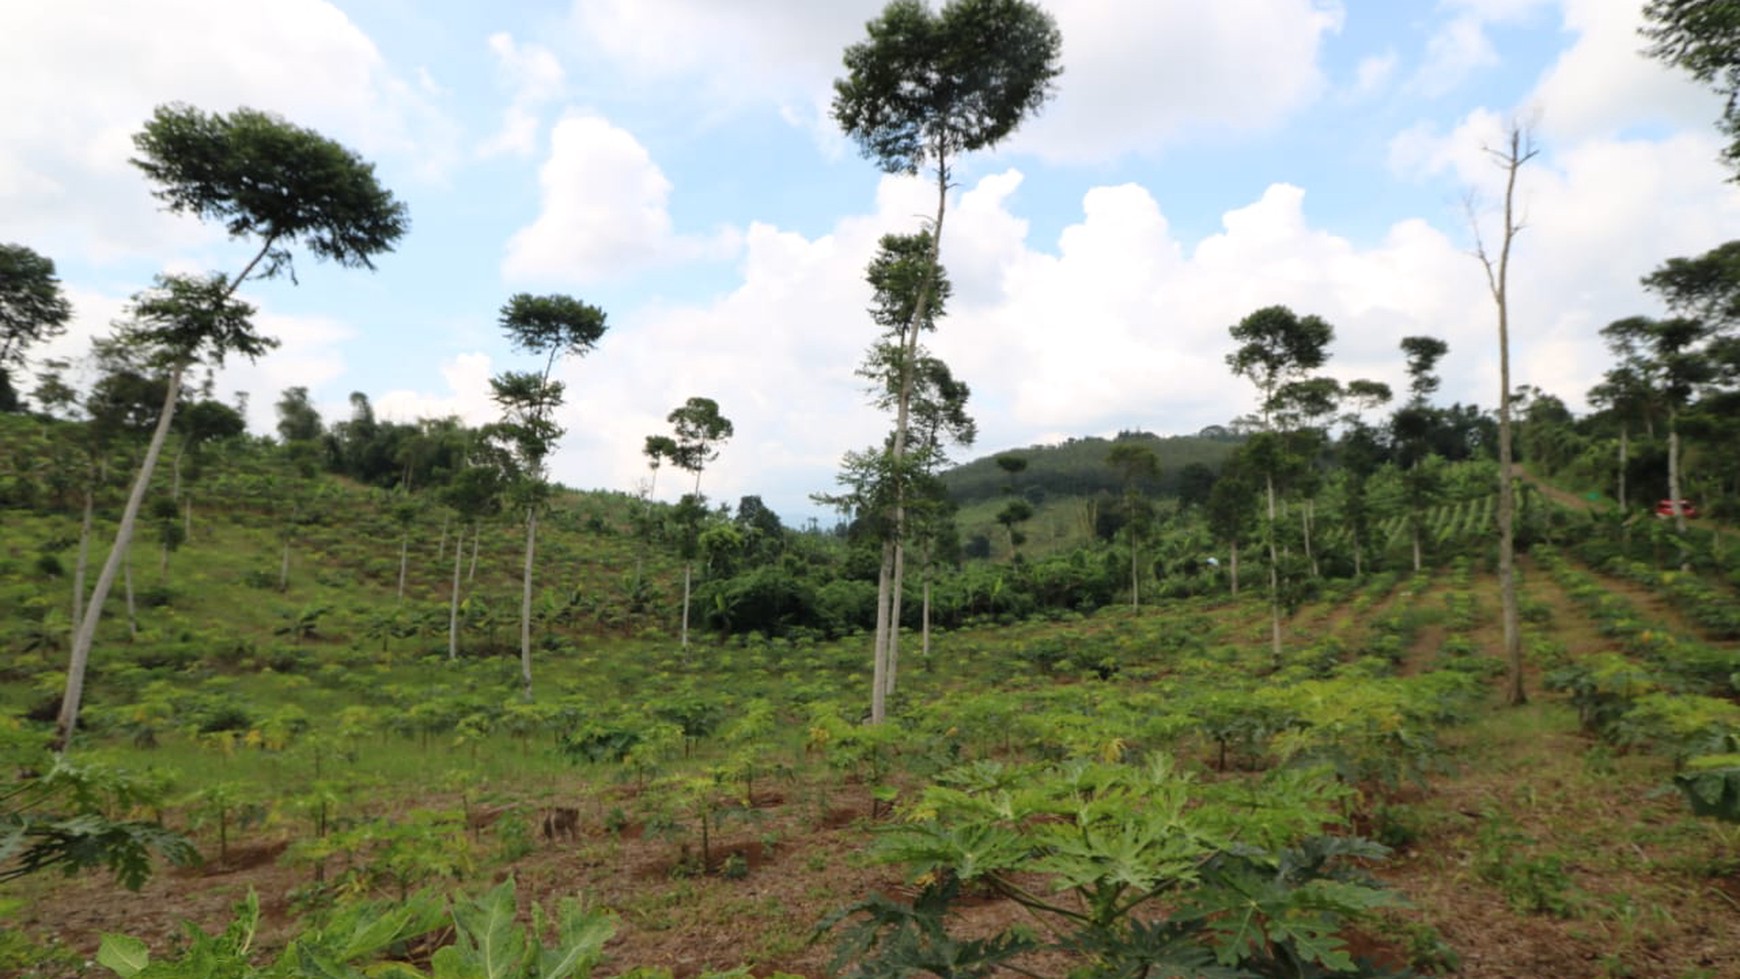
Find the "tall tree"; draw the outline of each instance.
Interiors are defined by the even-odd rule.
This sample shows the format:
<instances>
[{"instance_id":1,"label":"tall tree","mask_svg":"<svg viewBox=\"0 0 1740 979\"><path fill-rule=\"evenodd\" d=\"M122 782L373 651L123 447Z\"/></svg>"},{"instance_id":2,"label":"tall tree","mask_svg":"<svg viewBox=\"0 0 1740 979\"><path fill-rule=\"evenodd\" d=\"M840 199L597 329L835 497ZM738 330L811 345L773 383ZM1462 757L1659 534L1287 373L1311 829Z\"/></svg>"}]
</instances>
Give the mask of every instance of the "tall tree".
<instances>
[{"instance_id":1,"label":"tall tree","mask_svg":"<svg viewBox=\"0 0 1740 979\"><path fill-rule=\"evenodd\" d=\"M1144 483L1152 483L1160 476L1160 460L1154 449L1131 440L1121 440L1114 443L1106 457L1106 463L1119 473L1122 483L1130 550L1131 608L1137 611L1140 607L1139 543L1146 501L1141 491Z\"/></svg>"},{"instance_id":2,"label":"tall tree","mask_svg":"<svg viewBox=\"0 0 1740 979\"><path fill-rule=\"evenodd\" d=\"M1004 472L1006 480L1002 493L1009 498L996 515L997 522L1003 525L1009 541L1012 561L1018 564L1021 560L1020 547L1027 539L1020 527L1035 514L1031 503L1018 493L1018 476L1028 468L1029 462L1025 457L1006 453L995 458L995 465Z\"/></svg>"},{"instance_id":3,"label":"tall tree","mask_svg":"<svg viewBox=\"0 0 1740 979\"><path fill-rule=\"evenodd\" d=\"M1300 428L1303 418L1319 414L1327 390L1310 375L1328 360L1327 347L1333 338L1333 326L1316 315L1300 317L1285 306L1269 306L1252 313L1230 328L1231 337L1241 345L1225 359L1235 375L1249 379L1258 389L1258 407L1255 419L1259 432L1249 445L1249 461L1262 472L1266 503L1265 543L1268 554L1272 653L1278 663L1282 655L1280 555L1277 537L1278 512L1277 486L1289 462L1286 436Z\"/></svg>"},{"instance_id":4,"label":"tall tree","mask_svg":"<svg viewBox=\"0 0 1740 979\"><path fill-rule=\"evenodd\" d=\"M1516 184L1521 168L1538 153L1518 125L1511 125L1503 149L1487 149L1506 176L1501 225L1496 254L1489 250L1471 213L1470 220L1476 239L1476 256L1484 270L1497 313L1500 371L1498 454L1499 460L1497 520L1499 527L1499 574L1503 642L1507 665L1506 700L1512 706L1528 702L1524 687L1518 595L1515 568L1515 467L1513 445L1513 393L1510 375L1509 271L1514 240L1523 227L1516 213Z\"/></svg>"},{"instance_id":5,"label":"tall tree","mask_svg":"<svg viewBox=\"0 0 1740 979\"><path fill-rule=\"evenodd\" d=\"M491 381L493 399L503 408L506 418L498 430L504 434L519 469L519 494L526 516L526 544L523 570L520 637L522 696L532 701L531 637L533 576L538 515L547 500L546 460L564 431L553 416L564 400L564 386L550 376L562 357L581 357L592 350L607 328L603 310L565 295L535 296L524 293L514 295L501 310L499 323L516 349L544 357L541 372L507 372Z\"/></svg>"},{"instance_id":6,"label":"tall tree","mask_svg":"<svg viewBox=\"0 0 1740 979\"><path fill-rule=\"evenodd\" d=\"M699 518L705 513L700 489L702 473L708 464L717 458L720 444L734 436L734 425L720 413L717 401L704 397L691 397L667 416L674 429L675 452L671 460L678 467L695 475L694 489L684 500L691 505L681 509L686 519L684 579L681 627L681 647L688 649L692 572L695 554L693 540L698 531Z\"/></svg>"},{"instance_id":7,"label":"tall tree","mask_svg":"<svg viewBox=\"0 0 1740 979\"><path fill-rule=\"evenodd\" d=\"M248 320L252 308L234 299L235 291L251 277L267 278L292 269L292 246L300 244L318 257L349 267L373 268L373 258L390 250L407 228L406 208L376 181L372 166L338 143L266 113L242 108L227 115L211 114L183 105L160 106L133 141L140 155L131 161L157 186L153 192L170 211L221 220L232 237L258 244L252 256L233 277L160 277L158 287L135 300L129 338L159 351L169 363L170 384L158 425L123 514L117 536L73 644L65 693L54 740L57 751L65 748L77 723L85 670L103 604L127 549L151 473L171 425L184 368L196 360L219 364L230 353L256 358L276 342L254 332Z\"/></svg>"},{"instance_id":8,"label":"tall tree","mask_svg":"<svg viewBox=\"0 0 1740 979\"><path fill-rule=\"evenodd\" d=\"M934 174L937 193L936 209L927 229L929 247L919 287L907 291L912 303L896 403L896 422L889 454L896 472L905 464L919 325L926 322L937 272L953 163L960 155L996 145L1049 99L1060 69L1061 37L1051 16L1030 0L950 0L935 12L922 0L893 0L866 27L868 38L846 48L843 59L847 76L836 81L832 113L844 132L886 173L915 174L928 167ZM872 723L884 721L883 692L891 631L899 624L890 614L899 594L893 585L904 554L905 514L897 485L892 530L879 575Z\"/></svg>"},{"instance_id":9,"label":"tall tree","mask_svg":"<svg viewBox=\"0 0 1740 979\"><path fill-rule=\"evenodd\" d=\"M1345 401L1349 408L1342 419L1346 427L1341 438L1341 466L1344 478L1346 525L1352 536L1356 577L1364 576L1364 556L1371 538L1371 514L1367 498L1367 484L1383 462L1383 454L1376 429L1365 421L1363 413L1388 403L1393 393L1387 384L1365 380L1354 380L1347 385Z\"/></svg>"},{"instance_id":10,"label":"tall tree","mask_svg":"<svg viewBox=\"0 0 1740 979\"><path fill-rule=\"evenodd\" d=\"M0 412L18 410L19 403L11 378L14 370L21 369L31 346L62 334L71 315L71 307L63 294L53 261L22 245L0 243Z\"/></svg>"},{"instance_id":11,"label":"tall tree","mask_svg":"<svg viewBox=\"0 0 1740 979\"><path fill-rule=\"evenodd\" d=\"M1626 361L1620 366L1627 376L1636 378L1664 410L1667 436L1668 495L1677 533L1683 536L1686 531L1686 516L1680 503L1683 498L1680 420L1699 388L1718 378L1718 361L1704 348L1711 334L1701 321L1685 318L1658 320L1633 316L1610 324L1601 331L1612 349L1626 352Z\"/></svg>"},{"instance_id":12,"label":"tall tree","mask_svg":"<svg viewBox=\"0 0 1740 979\"><path fill-rule=\"evenodd\" d=\"M1448 350L1446 341L1431 336L1411 336L1401 339L1400 346L1406 359L1410 399L1392 415L1391 429L1407 504L1414 572L1421 572L1423 565L1423 540L1426 512L1438 496L1437 470L1426 463L1431 454L1435 415L1428 399L1441 386L1435 367Z\"/></svg>"}]
</instances>

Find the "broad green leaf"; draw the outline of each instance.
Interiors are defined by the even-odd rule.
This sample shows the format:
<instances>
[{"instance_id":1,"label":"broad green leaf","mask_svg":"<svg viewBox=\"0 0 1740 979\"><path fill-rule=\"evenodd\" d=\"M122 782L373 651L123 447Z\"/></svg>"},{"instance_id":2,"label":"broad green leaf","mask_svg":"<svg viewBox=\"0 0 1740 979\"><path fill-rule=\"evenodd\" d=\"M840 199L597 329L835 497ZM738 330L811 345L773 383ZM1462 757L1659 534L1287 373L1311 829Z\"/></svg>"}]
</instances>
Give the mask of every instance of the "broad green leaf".
<instances>
[{"instance_id":1,"label":"broad green leaf","mask_svg":"<svg viewBox=\"0 0 1740 979\"><path fill-rule=\"evenodd\" d=\"M130 979L149 965L150 958L148 948L142 940L130 936L106 933L102 937L96 957L97 962L125 979Z\"/></svg>"}]
</instances>

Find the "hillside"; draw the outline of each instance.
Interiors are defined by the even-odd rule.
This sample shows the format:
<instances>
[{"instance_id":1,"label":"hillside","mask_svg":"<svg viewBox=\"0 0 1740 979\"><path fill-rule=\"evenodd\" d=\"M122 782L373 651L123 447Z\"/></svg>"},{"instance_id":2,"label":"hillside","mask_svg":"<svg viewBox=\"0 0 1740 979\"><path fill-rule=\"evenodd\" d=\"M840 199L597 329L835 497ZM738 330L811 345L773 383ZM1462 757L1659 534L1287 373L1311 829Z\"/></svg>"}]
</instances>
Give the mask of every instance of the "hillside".
<instances>
[{"instance_id":1,"label":"hillside","mask_svg":"<svg viewBox=\"0 0 1740 979\"><path fill-rule=\"evenodd\" d=\"M985 456L944 472L941 477L955 503L966 506L1004 495L1011 478L996 462L999 457L1016 456L1026 460L1026 468L1013 478L1017 490L1037 504L1052 496L1088 497L1101 493L1122 493L1123 487L1120 475L1106 464L1106 454L1117 441L1130 440L1152 448L1159 457L1161 468L1159 479L1140 486L1145 495L1178 496L1181 474L1190 466L1205 466L1216 472L1237 447L1237 439L1194 436L1160 436L1138 431L1109 439L1093 436L1070 439L1061 444L1012 449Z\"/></svg>"},{"instance_id":2,"label":"hillside","mask_svg":"<svg viewBox=\"0 0 1740 979\"><path fill-rule=\"evenodd\" d=\"M1271 654L1258 574L1231 596L1218 572L1196 571L1194 597L1117 603L1118 555L1102 546L969 565L936 581L937 629L906 635L892 725L863 726L871 641L852 618L868 550L839 538L783 532L760 516L710 522L698 550L694 644L679 648L680 543L665 524L643 544L637 528L669 515L621 494L559 494L544 524L534 623L536 699L517 690L518 580L524 537L511 513L485 520L476 565L434 496L403 512L396 496L297 468L274 447L238 441L185 472L176 519L193 530L162 566L165 516L143 531L133 557L134 627L118 588L101 626L83 730L70 755L97 816L154 821L192 840L204 863L157 870L136 894L98 868L0 882L0 974L82 977L104 934L134 934L156 961L176 961L184 918L215 936L258 894L253 963L303 954L323 940L314 924L362 915L392 940L343 953L425 969L435 946L452 941L445 902L479 899L511 878L521 907L583 897L596 975L703 976L743 966L756 975L830 976L834 951L877 957L837 927L812 943L816 922L869 900L851 920L912 911L922 873L972 885L934 892L949 939L991 938L1015 922L1127 940L1137 906L1170 920L1183 962L1222 952L1249 974L1281 974L1271 948L1295 948L1344 977L1384 974L1687 976L1740 974L1739 889L1730 831L1693 813L1672 786L1714 749L1740 742L1740 592L1716 539L1699 537L1695 572L1666 572L1661 524L1627 526L1529 494L1523 571L1528 707L1499 707L1499 606L1489 558L1490 468L1449 471L1471 493L1428 514L1428 568L1409 574L1402 516L1376 527L1378 571L1314 580L1285 619L1285 652ZM0 461L1 762L22 773L51 771L40 748L62 679L80 494L11 458ZM1140 902L1098 924L1053 917L1053 888L1082 903L1114 888ZM7 816L68 815L83 803L23 774ZM1179 904L1245 908L1266 941L1239 947ZM1078 952L1026 951L1012 964L1052 976ZM456 557L460 565L459 658L446 652ZM116 497L102 489L92 559L100 561ZM780 619L782 600L827 611L836 621ZM732 627L750 619L785 623L771 636ZM1311 908L1312 931L1291 931L1295 907ZM1319 546L1338 550L1346 531L1324 526ZM404 599L397 590L401 546L409 561Z\"/></svg>"}]
</instances>

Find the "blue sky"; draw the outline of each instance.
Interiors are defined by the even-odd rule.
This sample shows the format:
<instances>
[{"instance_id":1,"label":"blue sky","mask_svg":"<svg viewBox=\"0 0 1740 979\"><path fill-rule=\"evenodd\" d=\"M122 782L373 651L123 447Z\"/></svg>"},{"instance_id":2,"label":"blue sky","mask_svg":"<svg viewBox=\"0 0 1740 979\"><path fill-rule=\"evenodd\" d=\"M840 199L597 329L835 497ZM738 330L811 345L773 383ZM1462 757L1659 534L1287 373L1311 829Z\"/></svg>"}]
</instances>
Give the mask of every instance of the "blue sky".
<instances>
[{"instance_id":1,"label":"blue sky","mask_svg":"<svg viewBox=\"0 0 1740 979\"><path fill-rule=\"evenodd\" d=\"M346 415L351 391L368 393L380 415L401 420L452 413L488 421L490 373L529 366L500 337L495 313L517 291L570 293L606 308L611 330L594 354L560 368L570 394L554 475L573 486L633 490L646 473L639 446L690 395L714 397L738 428L702 488L721 500L757 492L791 520L816 512L808 494L831 489L840 454L873 443L885 428L852 372L872 337L861 271L881 233L912 230L930 203L926 186L882 176L836 133L825 113L840 54L881 6L873 0L578 0L486 5L428 0L163 0L148 5L66 0L0 7L0 105L0 235L54 257L79 316L74 329L38 356L78 356L158 271L238 268L243 251L213 229L159 213L128 157L130 136L159 102L268 109L356 148L410 207L412 231L374 274L298 262L299 279L246 286L281 350L220 374L220 392L250 391L253 427L270 432L279 391L306 384L330 422ZM1495 317L1472 247L1466 199L1491 236L1500 175L1483 153L1514 119L1529 125L1540 152L1520 184L1528 226L1518 241L1513 279L1513 375L1577 404L1607 364L1596 333L1608 321L1657 308L1636 282L1665 258L1713 248L1740 228L1740 195L1717 164L1716 97L1637 54L1640 0L1050 0L1066 46L1057 99L1003 147L962 161L943 248L958 294L932 345L972 387L981 443L961 457L1128 428L1184 434L1249 411L1252 393L1224 369L1228 326L1257 307L1282 302L1337 326L1333 372L1401 382L1400 337L1423 332L1448 339L1444 400L1496 401Z\"/></svg>"}]
</instances>

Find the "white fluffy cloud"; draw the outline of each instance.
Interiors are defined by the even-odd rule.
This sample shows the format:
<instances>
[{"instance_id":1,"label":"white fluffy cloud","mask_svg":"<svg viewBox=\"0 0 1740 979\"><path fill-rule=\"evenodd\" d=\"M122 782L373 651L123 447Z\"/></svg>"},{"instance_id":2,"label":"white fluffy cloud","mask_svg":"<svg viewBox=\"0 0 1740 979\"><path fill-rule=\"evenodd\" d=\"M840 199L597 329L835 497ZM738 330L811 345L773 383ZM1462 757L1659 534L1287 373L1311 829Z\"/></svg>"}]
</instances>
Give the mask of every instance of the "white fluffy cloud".
<instances>
[{"instance_id":1,"label":"white fluffy cloud","mask_svg":"<svg viewBox=\"0 0 1740 979\"><path fill-rule=\"evenodd\" d=\"M1340 29L1344 16L1340 5L1304 0L1224 0L1208 5L1187 0L1106 2L1062 0L1051 5L1063 37L1065 70L1055 102L1020 132L1011 145L1053 161L1094 162L1161 150L1181 137L1197 133L1240 132L1269 126L1318 97L1327 86L1317 60L1322 40Z\"/></svg>"},{"instance_id":2,"label":"white fluffy cloud","mask_svg":"<svg viewBox=\"0 0 1740 979\"><path fill-rule=\"evenodd\" d=\"M725 231L710 237L676 233L666 204L672 185L633 134L596 115L569 112L552 130L550 154L540 169L541 211L534 221L514 234L508 242L501 274L510 281L568 284L589 284L657 264L674 264L697 258L730 254L737 236Z\"/></svg>"},{"instance_id":3,"label":"white fluffy cloud","mask_svg":"<svg viewBox=\"0 0 1740 979\"><path fill-rule=\"evenodd\" d=\"M1325 317L1337 327L1332 373L1404 383L1399 338L1423 332L1449 341L1443 398L1491 405L1497 389L1494 312L1467 233L1454 212L1400 219L1376 242L1364 246L1306 219L1303 189L1280 183L1223 215L1221 231L1192 242L1174 233L1154 192L1141 184L1095 187L1083 194L1080 218L1052 241L1034 241L1012 200L1022 176L1010 170L985 177L952 202L944 259L960 286L950 314L930 343L971 386L983 451L1130 427L1185 433L1247 411L1252 395L1225 367L1229 326L1259 307L1276 303ZM873 443L887 423L864 403L862 383L851 374L871 336L861 271L882 231L906 227L924 205L927 189L919 182L887 179L874 214L851 216L815 239L759 224L746 234L741 285L712 303L648 307L628 314L590 359L567 366L569 436L555 465L558 477L577 485L629 487L645 474L638 450L645 435L664 430L663 414L692 394L713 397L736 423L738 436L707 475L706 489L718 499L759 491L786 513L811 512L807 493L829 489L840 453ZM1591 141L1538 162L1524 192L1529 226L1518 241L1513 272L1513 376L1577 403L1607 362L1596 330L1609 320L1654 308L1636 280L1663 257L1709 248L1740 220L1740 198L1710 162L1710 139L1685 137L1661 142ZM1472 122L1456 139L1480 132Z\"/></svg>"},{"instance_id":4,"label":"white fluffy cloud","mask_svg":"<svg viewBox=\"0 0 1740 979\"><path fill-rule=\"evenodd\" d=\"M1641 4L1614 3L1609 0L1562 0L1564 28L1578 36L1576 42L1564 51L1544 75L1527 102L1540 108L1543 135L1550 140L1562 141L1618 135L1632 125L1665 123L1694 128L1708 128L1720 114L1720 99L1684 73L1638 55L1643 42L1637 31L1643 24Z\"/></svg>"},{"instance_id":5,"label":"white fluffy cloud","mask_svg":"<svg viewBox=\"0 0 1740 979\"><path fill-rule=\"evenodd\" d=\"M1055 16L1064 39L1064 74L1058 99L1020 133L1013 145L1055 161L1094 162L1158 150L1192 132L1242 131L1267 126L1314 99L1325 88L1317 57L1323 37L1340 29L1345 14L1337 0L1220 0L1212 5L1188 0L1057 0L1044 4ZM806 0L575 0L576 31L605 56L645 78L698 80L714 103L730 107L773 103L794 121L831 132L825 117L843 48L862 39L864 23L880 12L880 0L817 3Z\"/></svg>"},{"instance_id":6,"label":"white fluffy cloud","mask_svg":"<svg viewBox=\"0 0 1740 979\"><path fill-rule=\"evenodd\" d=\"M53 4L0 4L0 102L7 106L6 128L0 136L0 223L10 236L42 243L51 251L105 260L213 239L217 232L163 216L127 159L134 152L130 139L158 104L179 101L220 112L244 105L279 113L373 154L415 154L427 164L438 165L444 124L416 85L390 72L372 41L338 9L324 0L301 0L239 5L218 0L165 0L148 4L117 4L93 0L68 0Z\"/></svg>"},{"instance_id":7,"label":"white fluffy cloud","mask_svg":"<svg viewBox=\"0 0 1740 979\"><path fill-rule=\"evenodd\" d=\"M542 45L517 43L510 34L503 32L492 35L488 40L488 46L497 59L499 72L512 95L501 126L479 149L479 155L487 158L505 154L528 157L536 150L540 124L539 109L563 95L566 87L566 74L555 54Z\"/></svg>"}]
</instances>

